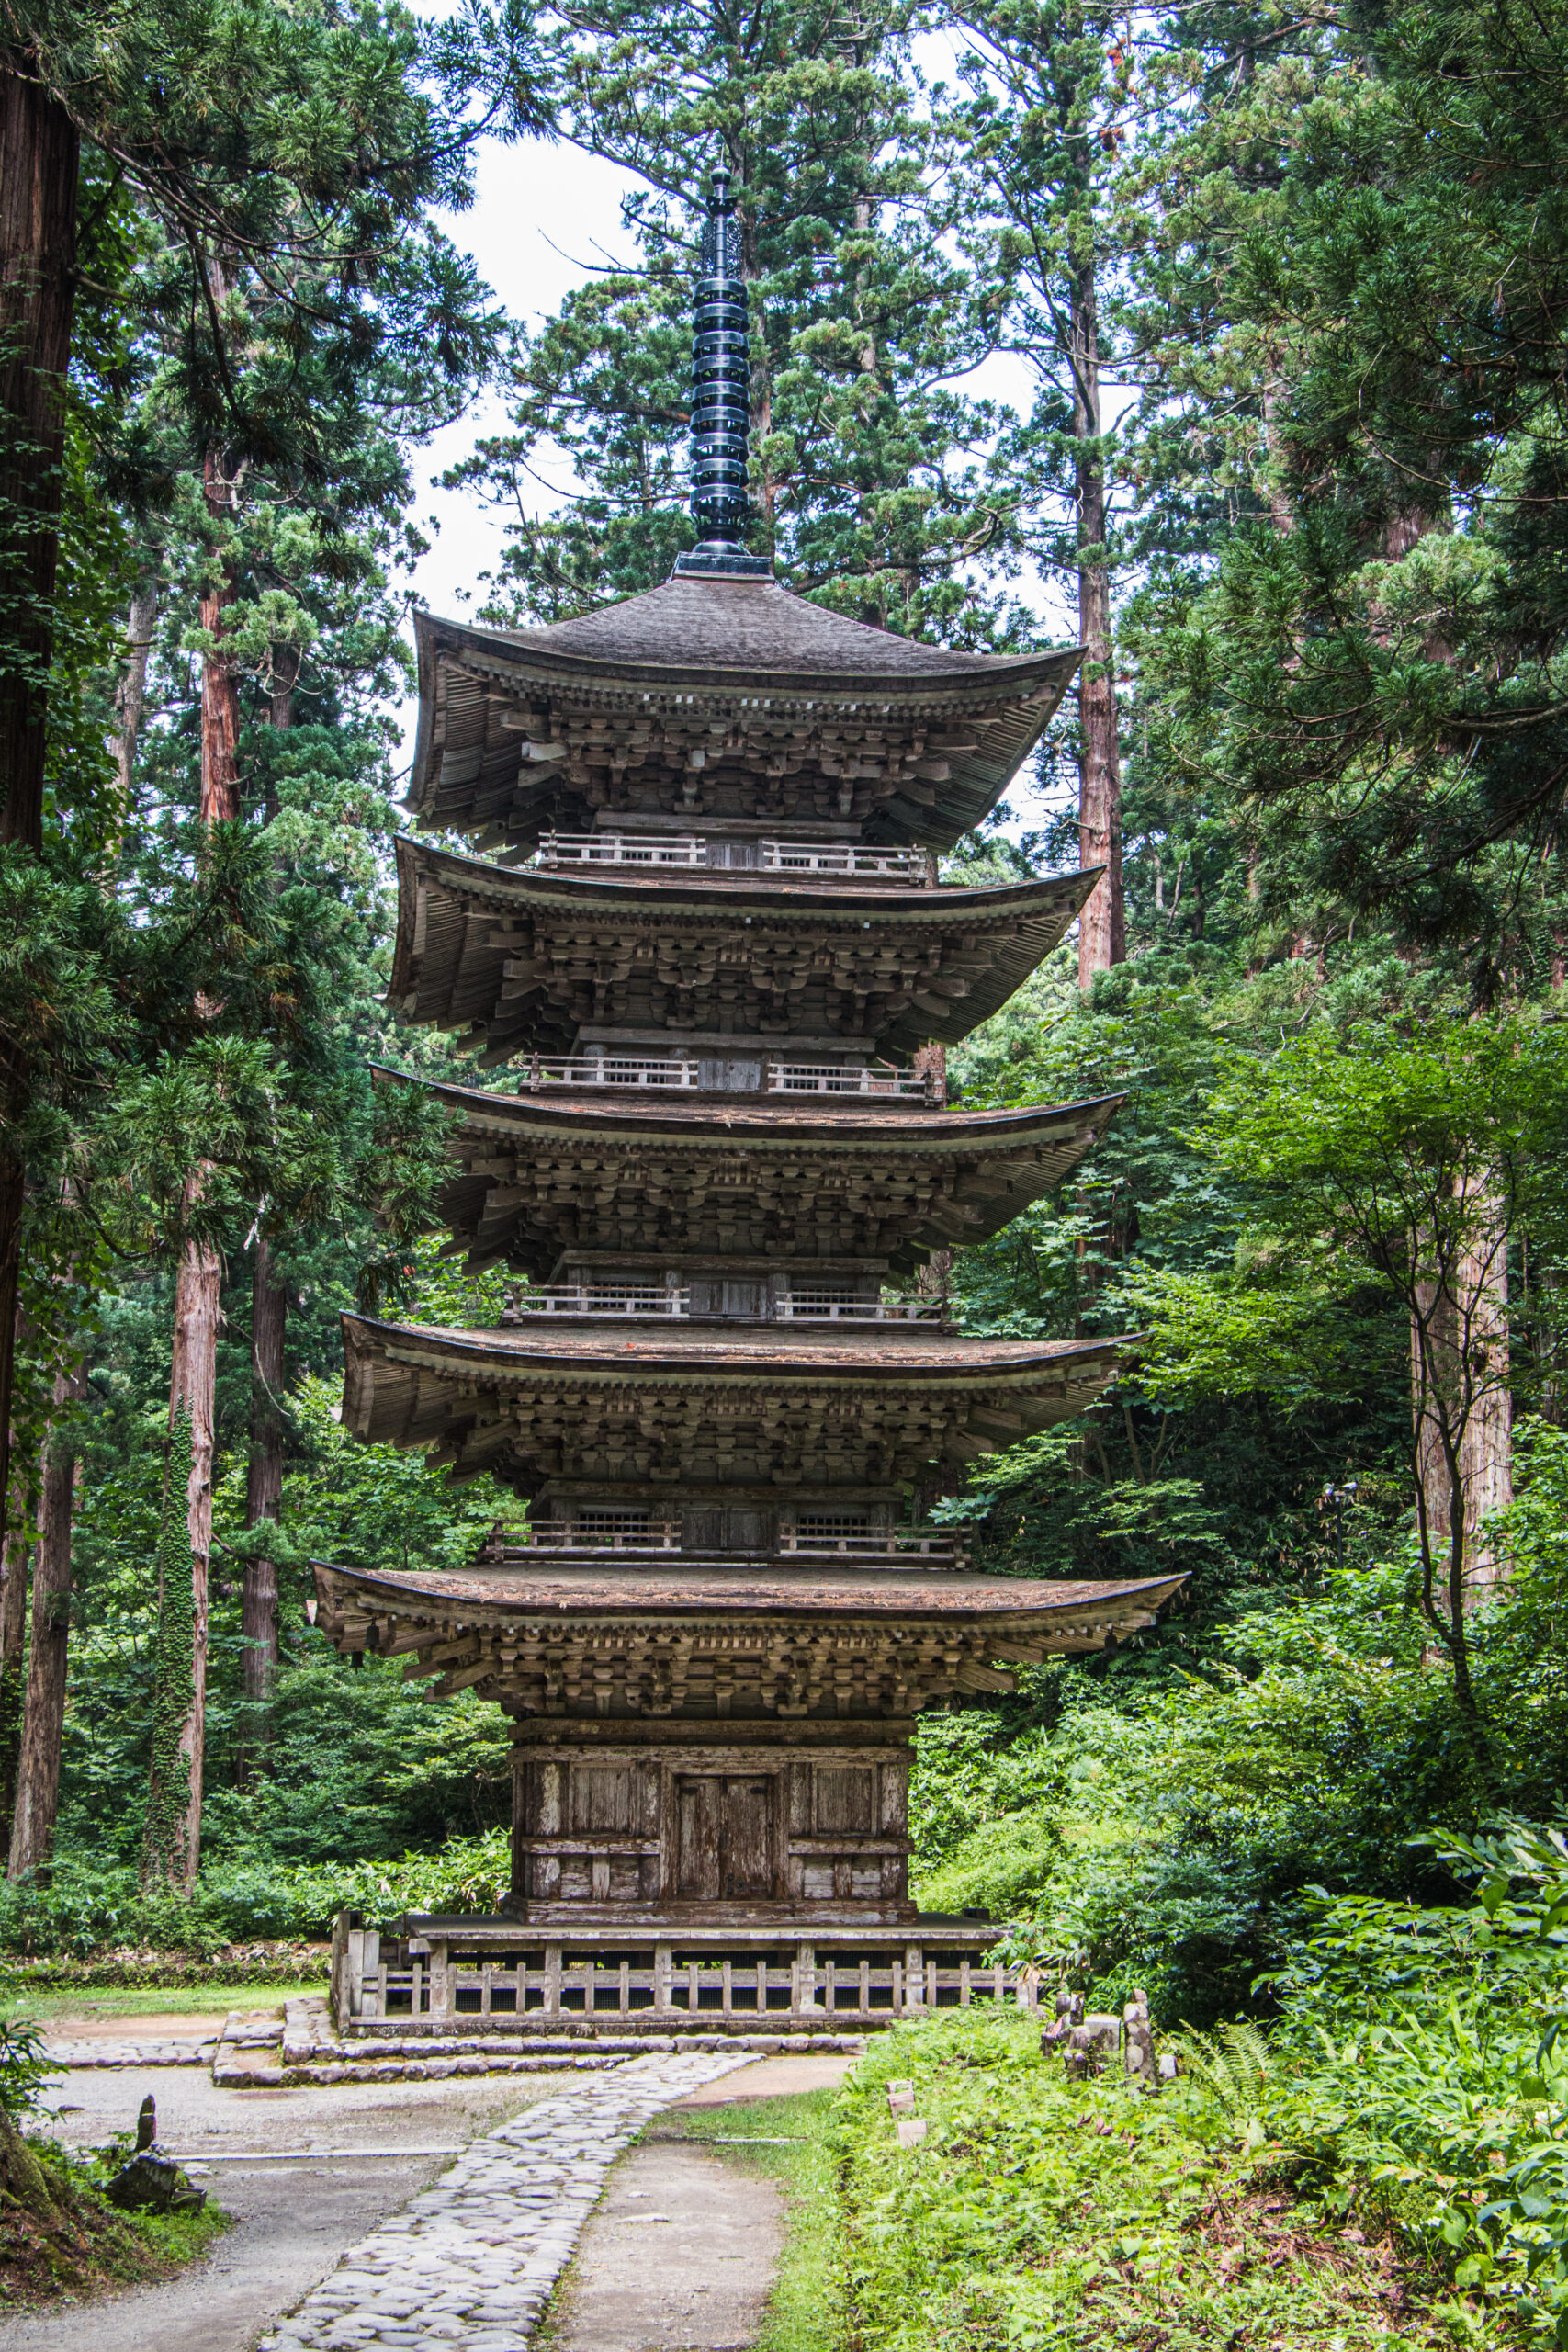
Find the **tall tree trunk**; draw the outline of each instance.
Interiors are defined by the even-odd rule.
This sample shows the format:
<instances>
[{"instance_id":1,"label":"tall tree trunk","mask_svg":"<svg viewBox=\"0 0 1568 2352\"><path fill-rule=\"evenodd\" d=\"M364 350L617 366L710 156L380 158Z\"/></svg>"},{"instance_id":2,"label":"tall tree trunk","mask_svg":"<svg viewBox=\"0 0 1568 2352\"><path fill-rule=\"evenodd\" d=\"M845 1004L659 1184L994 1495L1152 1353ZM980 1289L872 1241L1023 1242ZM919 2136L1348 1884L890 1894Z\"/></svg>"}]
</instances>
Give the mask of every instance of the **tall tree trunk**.
<instances>
[{"instance_id":1,"label":"tall tree trunk","mask_svg":"<svg viewBox=\"0 0 1568 2352\"><path fill-rule=\"evenodd\" d=\"M12 1413L20 1309L21 1230L26 1200L25 1171L21 1158L7 1139L7 1113L21 1110L26 1077L4 1041L0 1039L0 1064L6 1065L0 1083L0 1530L10 1524L8 1505L13 1443Z\"/></svg>"},{"instance_id":2,"label":"tall tree trunk","mask_svg":"<svg viewBox=\"0 0 1568 2352\"><path fill-rule=\"evenodd\" d=\"M1506 1566L1478 1534L1483 1521L1512 1499L1512 1470L1507 1275L1505 1237L1482 1235L1475 1248L1462 1252L1446 1286L1422 1285L1419 1319L1427 1328L1424 1366L1419 1324L1412 1329L1413 1419L1421 1504L1434 1549L1446 1555L1454 1545L1456 1500L1461 1507L1461 1576L1464 1611L1486 1605L1505 1578Z\"/></svg>"},{"instance_id":3,"label":"tall tree trunk","mask_svg":"<svg viewBox=\"0 0 1568 2352\"><path fill-rule=\"evenodd\" d=\"M0 607L6 618L0 642L0 842L39 853L42 847L47 702L62 492L63 414L62 394L69 357L73 300L79 140L73 122L39 77L36 58L21 48L0 44ZM6 1521L25 1178L18 1151L0 1139L0 1525ZM29 1075L10 1041L0 1039L0 1137L26 1106Z\"/></svg>"},{"instance_id":4,"label":"tall tree trunk","mask_svg":"<svg viewBox=\"0 0 1568 2352\"><path fill-rule=\"evenodd\" d=\"M176 1283L170 1425L183 1404L191 1418L192 1458L186 1506L192 1579L192 1643L190 1703L177 1738L185 1781L186 1819L183 1839L168 1858L171 1873L187 1894L193 1891L199 1861L205 1726L205 1698L211 1533L216 1358L222 1263L210 1242L191 1242L183 1250Z\"/></svg>"},{"instance_id":5,"label":"tall tree trunk","mask_svg":"<svg viewBox=\"0 0 1568 2352\"><path fill-rule=\"evenodd\" d=\"M79 140L73 123L39 78L36 58L10 45L0 49L0 605L6 616L0 671L0 840L41 850L47 698L62 492L63 412L62 395L69 358L73 299Z\"/></svg>"},{"instance_id":6,"label":"tall tree trunk","mask_svg":"<svg viewBox=\"0 0 1568 2352\"><path fill-rule=\"evenodd\" d=\"M0 1836L8 1855L22 1731L27 1620L29 1588L28 1572L36 1539L35 1517L39 1502L36 1475L24 1484L19 1476L16 1522L6 1531L0 1556Z\"/></svg>"},{"instance_id":7,"label":"tall tree trunk","mask_svg":"<svg viewBox=\"0 0 1568 2352\"><path fill-rule=\"evenodd\" d=\"M279 1521L281 1510L284 1424L278 1402L283 1387L288 1293L273 1277L268 1240L258 1235L254 1263L252 1304L252 1383L245 1522L247 1529ZM242 1601L244 1691L253 1710L249 1737L260 1747L268 1744L266 1709L270 1702L278 1657L276 1562L268 1553L246 1556Z\"/></svg>"},{"instance_id":8,"label":"tall tree trunk","mask_svg":"<svg viewBox=\"0 0 1568 2352\"><path fill-rule=\"evenodd\" d=\"M106 844L105 866L113 872L133 801L135 761L143 711L150 651L158 607L157 582L140 582L133 590L130 605L126 646L126 663L115 693L115 728L111 740L117 769L117 809L113 841Z\"/></svg>"},{"instance_id":9,"label":"tall tree trunk","mask_svg":"<svg viewBox=\"0 0 1568 2352\"><path fill-rule=\"evenodd\" d=\"M184 1839L168 1863L187 1894L194 1889L199 1860L204 1747L217 1345L220 1316L221 1261L210 1241L191 1239L182 1249L176 1281L170 1404L170 1428L182 1404L191 1417L192 1459L186 1503L193 1592L192 1670L189 1707L179 1734L178 1749L188 1778ZM203 657L200 726L200 820L205 829L237 820L242 811L238 766L239 706L232 662L225 648L227 609L234 592L226 566L200 601L200 621L210 645ZM231 507L231 492L217 452L209 449L205 462L205 495L216 536ZM187 1206L198 1203L208 1172L199 1165L188 1182Z\"/></svg>"},{"instance_id":10,"label":"tall tree trunk","mask_svg":"<svg viewBox=\"0 0 1568 2352\"><path fill-rule=\"evenodd\" d=\"M1122 878L1118 717L1112 660L1110 571L1106 546L1107 513L1104 462L1100 447L1101 419L1096 273L1092 257L1080 265L1074 275L1070 324L1075 436L1081 446L1076 469L1080 644L1085 653L1078 682L1080 796L1080 857L1084 866L1103 865L1106 873L1079 916L1079 983L1087 990L1095 974L1125 959L1126 946Z\"/></svg>"},{"instance_id":11,"label":"tall tree trunk","mask_svg":"<svg viewBox=\"0 0 1568 2352\"><path fill-rule=\"evenodd\" d=\"M84 1370L72 1377L58 1376L53 1393L57 1418L43 1453L40 1530L33 1582L30 1644L28 1659L21 1744L17 1773L7 1875L12 1881L48 1863L57 1815L66 1689L73 1532L77 1468L75 1436L60 1426L60 1414L86 1392Z\"/></svg>"},{"instance_id":12,"label":"tall tree trunk","mask_svg":"<svg viewBox=\"0 0 1568 2352\"><path fill-rule=\"evenodd\" d=\"M252 1314L252 1375L245 1523L247 1531L281 1517L284 1425L279 1404L284 1380L288 1294L273 1276L269 1240L258 1230L253 1269ZM278 1658L276 1562L270 1553L247 1555L241 1594L244 1691L249 1706L249 1727L238 1758L237 1776L243 1786L251 1776L250 1743L265 1748L270 1736L267 1714ZM279 642L271 648L270 725L276 730L291 727L301 650ZM279 807L272 770L268 767L265 812L269 823Z\"/></svg>"}]
</instances>

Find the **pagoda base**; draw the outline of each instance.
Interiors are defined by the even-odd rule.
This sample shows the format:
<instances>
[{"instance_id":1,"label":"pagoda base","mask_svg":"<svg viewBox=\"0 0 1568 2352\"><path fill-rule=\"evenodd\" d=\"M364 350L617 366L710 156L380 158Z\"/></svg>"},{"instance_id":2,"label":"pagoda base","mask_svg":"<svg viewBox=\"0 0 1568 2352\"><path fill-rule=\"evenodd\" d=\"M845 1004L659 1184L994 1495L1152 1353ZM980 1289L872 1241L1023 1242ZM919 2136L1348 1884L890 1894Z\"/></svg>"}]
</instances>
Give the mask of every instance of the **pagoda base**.
<instances>
[{"instance_id":1,"label":"pagoda base","mask_svg":"<svg viewBox=\"0 0 1568 2352\"><path fill-rule=\"evenodd\" d=\"M863 2033L935 2010L1007 1998L1032 2009L1038 2000L1033 1973L985 1963L998 1929L970 1918L915 1915L902 1925L698 1924L666 1917L635 1923L602 1912L577 1922L570 1935L506 1917L409 1915L396 1937L360 1928L354 1915L342 1914L333 1937L333 2007L340 2030L385 2035L648 2036Z\"/></svg>"}]
</instances>

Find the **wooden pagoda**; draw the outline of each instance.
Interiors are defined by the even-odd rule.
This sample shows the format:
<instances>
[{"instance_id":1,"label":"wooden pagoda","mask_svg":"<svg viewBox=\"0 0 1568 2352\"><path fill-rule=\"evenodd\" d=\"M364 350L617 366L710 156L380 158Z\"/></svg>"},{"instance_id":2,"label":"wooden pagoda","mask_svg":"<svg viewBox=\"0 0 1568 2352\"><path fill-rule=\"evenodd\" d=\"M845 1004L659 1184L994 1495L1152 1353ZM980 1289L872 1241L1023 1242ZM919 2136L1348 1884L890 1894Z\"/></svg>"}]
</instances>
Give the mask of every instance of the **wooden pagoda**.
<instances>
[{"instance_id":1,"label":"wooden pagoda","mask_svg":"<svg viewBox=\"0 0 1568 2352\"><path fill-rule=\"evenodd\" d=\"M407 1673L496 1699L515 1721L514 1868L504 1917L416 1922L391 1957L357 1964L361 2016L543 2009L604 2008L695 2018L722 1979L721 2014L778 2009L867 2015L966 1993L985 1923L919 1920L908 1894L907 1790L915 1715L1009 1689L1010 1665L1100 1648L1146 1624L1179 1581L1086 1585L973 1577L953 1535L911 1522L911 1498L981 1454L1080 1412L1114 1372L1115 1345L964 1339L922 1272L935 1254L996 1232L1089 1149L1117 1106L1110 1098L1013 1112L947 1110L941 1052L1001 1005L1066 932L1099 876L1092 873L993 888L941 888L934 860L987 811L1040 735L1077 667L1077 651L995 659L913 643L798 600L743 548L745 322L721 177L705 234L694 391L694 509L713 533L660 589L577 620L523 633L422 623L420 727L410 801L422 829L474 841L479 855L404 842L392 1000L409 1018L457 1030L501 1084L434 1090L457 1116L445 1221L472 1266L505 1264L522 1277L501 1329L455 1331L346 1317L345 1423L362 1439L431 1449L456 1478L493 1477L530 1507L459 1575L317 1569L320 1621L341 1649L405 1658Z\"/></svg>"}]
</instances>

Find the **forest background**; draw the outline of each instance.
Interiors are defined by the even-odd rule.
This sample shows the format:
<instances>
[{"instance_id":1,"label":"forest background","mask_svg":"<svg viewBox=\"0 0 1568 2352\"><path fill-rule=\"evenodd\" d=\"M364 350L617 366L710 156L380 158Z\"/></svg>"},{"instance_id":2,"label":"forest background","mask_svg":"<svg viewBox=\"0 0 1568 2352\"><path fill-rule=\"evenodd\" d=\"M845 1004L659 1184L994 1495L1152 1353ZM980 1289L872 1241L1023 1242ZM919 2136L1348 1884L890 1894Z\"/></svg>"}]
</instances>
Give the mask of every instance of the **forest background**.
<instances>
[{"instance_id":1,"label":"forest background","mask_svg":"<svg viewBox=\"0 0 1568 2352\"><path fill-rule=\"evenodd\" d=\"M1031 833L1006 809L947 863L957 880L1108 864L1081 934L949 1063L954 1094L988 1104L1125 1092L1095 1162L993 1241L939 1269L970 1332L1144 1334L1132 1371L1085 1424L992 1455L933 1505L1002 1573L1189 1577L1156 1631L1089 1663L1021 1671L1015 1698L922 1725L915 1830L920 1899L1008 1922L1015 1950L1201 2024L1271 2000L1335 1898L1451 1903L1478 1829L1555 1819L1568 1757L1568 1461L1559 1364L1568 1100L1564 869L1568 17L1560 6L1202 6L1128 13L1074 0L857 9L821 0L457 11L168 0L155 18L5 0L0 182L34 192L0 211L0 735L7 767L0 857L0 1308L16 1341L0 1626L0 1936L13 1951L73 1954L320 1934L337 1906L488 1901L504 1874L505 1724L471 1697L432 1705L391 1667L335 1657L308 1621L309 1562L455 1564L509 1502L340 1430L338 1310L355 1302L449 1324L494 1321L508 1279L444 1260L431 1214L443 1139L418 1090L371 1089L373 1060L418 1079L459 1064L385 1009L419 451L487 394L507 409L451 478L504 525L479 616L527 627L657 584L682 547L689 281L703 173L721 145L736 176L754 309L753 474L759 536L792 588L877 626L987 651L1047 643L1075 606L1086 666L1040 757L1056 821ZM485 139L569 141L626 173L632 267L604 270L533 326L508 319L435 217L460 219ZM1025 398L986 398L999 354Z\"/></svg>"}]
</instances>

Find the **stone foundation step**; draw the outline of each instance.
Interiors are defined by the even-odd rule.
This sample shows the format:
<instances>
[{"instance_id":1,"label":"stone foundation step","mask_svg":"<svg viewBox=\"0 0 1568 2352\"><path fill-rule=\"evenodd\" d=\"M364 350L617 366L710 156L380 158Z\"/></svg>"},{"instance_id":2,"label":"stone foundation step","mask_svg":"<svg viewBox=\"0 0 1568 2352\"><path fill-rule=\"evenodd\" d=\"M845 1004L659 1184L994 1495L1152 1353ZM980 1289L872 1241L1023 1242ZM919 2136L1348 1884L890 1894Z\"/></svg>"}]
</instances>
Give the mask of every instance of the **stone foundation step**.
<instances>
[{"instance_id":1,"label":"stone foundation step","mask_svg":"<svg viewBox=\"0 0 1568 2352\"><path fill-rule=\"evenodd\" d=\"M594 2075L608 2072L636 2060L688 2053L762 2055L810 2052L859 2052L866 2038L860 2033L699 2031L637 2033L583 2018L555 2031L399 2031L384 2023L355 2025L340 2037L321 1999L305 1998L286 2002L283 2018L265 2011L230 2013L217 2039L135 2041L76 2040L45 2044L51 2064L64 2069L206 2065L220 2087L244 2088L434 2079L501 2074Z\"/></svg>"},{"instance_id":2,"label":"stone foundation step","mask_svg":"<svg viewBox=\"0 0 1568 2352\"><path fill-rule=\"evenodd\" d=\"M44 2056L51 2066L64 2069L117 2069L150 2066L211 2066L220 2045L212 2040L197 2042L189 2040L113 2042L94 2038L90 2040L45 2041Z\"/></svg>"}]
</instances>

